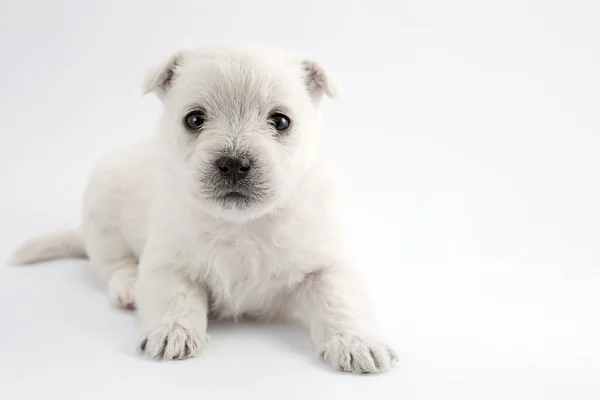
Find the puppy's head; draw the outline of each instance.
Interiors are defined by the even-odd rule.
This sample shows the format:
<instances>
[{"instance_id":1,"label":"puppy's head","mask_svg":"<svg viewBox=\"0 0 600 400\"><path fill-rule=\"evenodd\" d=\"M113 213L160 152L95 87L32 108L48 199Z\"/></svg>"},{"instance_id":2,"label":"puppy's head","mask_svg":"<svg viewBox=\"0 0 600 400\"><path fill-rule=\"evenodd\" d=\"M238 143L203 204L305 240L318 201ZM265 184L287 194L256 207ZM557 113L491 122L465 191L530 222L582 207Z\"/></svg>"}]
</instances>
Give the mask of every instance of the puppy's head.
<instances>
[{"instance_id":1,"label":"puppy's head","mask_svg":"<svg viewBox=\"0 0 600 400\"><path fill-rule=\"evenodd\" d=\"M286 201L315 158L320 134L319 123L319 104L324 96L335 97L338 93L337 84L324 68L314 61L277 49L255 46L229 46L225 47L211 47L178 52L150 70L144 84L144 92L154 92L165 103L160 132L169 144L170 160L186 189L200 205L215 216L234 221L242 221L257 218L275 209Z\"/></svg>"}]
</instances>

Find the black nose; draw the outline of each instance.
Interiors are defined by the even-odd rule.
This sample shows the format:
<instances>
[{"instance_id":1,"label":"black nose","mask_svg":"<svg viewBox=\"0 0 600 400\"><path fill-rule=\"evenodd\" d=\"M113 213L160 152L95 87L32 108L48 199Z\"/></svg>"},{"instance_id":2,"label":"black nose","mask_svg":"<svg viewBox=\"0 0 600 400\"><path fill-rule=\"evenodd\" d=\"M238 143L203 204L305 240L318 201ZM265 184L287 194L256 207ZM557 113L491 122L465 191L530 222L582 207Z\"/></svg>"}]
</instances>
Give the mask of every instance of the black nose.
<instances>
[{"instance_id":1,"label":"black nose","mask_svg":"<svg viewBox=\"0 0 600 400\"><path fill-rule=\"evenodd\" d=\"M229 157L222 157L216 160L216 164L221 173L234 184L239 181L247 177L248 173L251 169L249 160L237 158Z\"/></svg>"}]
</instances>

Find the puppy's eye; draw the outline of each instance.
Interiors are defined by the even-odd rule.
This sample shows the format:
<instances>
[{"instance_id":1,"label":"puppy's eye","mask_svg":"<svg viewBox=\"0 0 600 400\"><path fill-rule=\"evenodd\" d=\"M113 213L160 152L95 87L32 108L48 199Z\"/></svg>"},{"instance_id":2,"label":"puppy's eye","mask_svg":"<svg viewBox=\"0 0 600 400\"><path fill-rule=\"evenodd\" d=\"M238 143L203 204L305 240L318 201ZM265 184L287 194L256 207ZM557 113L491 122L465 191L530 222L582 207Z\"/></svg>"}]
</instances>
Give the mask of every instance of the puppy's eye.
<instances>
[{"instance_id":1,"label":"puppy's eye","mask_svg":"<svg viewBox=\"0 0 600 400\"><path fill-rule=\"evenodd\" d=\"M273 113L269 118L270 122L272 123L276 130L281 132L286 130L289 128L290 124L290 119L286 115L279 113Z\"/></svg>"},{"instance_id":2,"label":"puppy's eye","mask_svg":"<svg viewBox=\"0 0 600 400\"><path fill-rule=\"evenodd\" d=\"M201 128L205 121L205 115L200 111L193 111L189 113L188 113L185 118L185 126L191 130L197 130Z\"/></svg>"}]
</instances>

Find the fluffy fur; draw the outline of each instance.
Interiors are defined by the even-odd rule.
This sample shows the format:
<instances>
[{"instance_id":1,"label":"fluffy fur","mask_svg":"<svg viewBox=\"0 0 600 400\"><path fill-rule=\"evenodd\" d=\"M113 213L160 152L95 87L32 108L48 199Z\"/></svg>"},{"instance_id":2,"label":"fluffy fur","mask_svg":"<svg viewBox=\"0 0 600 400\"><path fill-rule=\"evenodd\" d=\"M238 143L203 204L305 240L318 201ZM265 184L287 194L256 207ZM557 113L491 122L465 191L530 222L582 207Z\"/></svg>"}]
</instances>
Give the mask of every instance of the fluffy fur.
<instances>
[{"instance_id":1,"label":"fluffy fur","mask_svg":"<svg viewBox=\"0 0 600 400\"><path fill-rule=\"evenodd\" d=\"M258 46L221 46L179 51L149 71L142 91L155 93L165 105L158 131L149 138L106 156L93 170L85 194L81 229L57 233L28 241L14 252L14 263L25 263L62 257L87 255L97 275L106 285L111 302L121 307L136 307L141 327L138 349L153 359L181 359L199 355L207 345L207 317L210 313L222 318L295 319L307 326L322 359L338 370L365 373L386 371L397 361L394 352L376 339L368 297L348 254L341 223L337 216L335 180L323 151L319 107L324 96L334 97L340 92L334 79L319 63L282 50ZM233 185L222 180L214 161L223 155L250 159L253 166L244 182ZM201 110L206 118L203 127L195 132L185 127L185 116L192 110ZM275 111L291 117L288 131L278 132L268 120ZM242 200L225 196L233 188L243 194Z\"/></svg>"}]
</instances>

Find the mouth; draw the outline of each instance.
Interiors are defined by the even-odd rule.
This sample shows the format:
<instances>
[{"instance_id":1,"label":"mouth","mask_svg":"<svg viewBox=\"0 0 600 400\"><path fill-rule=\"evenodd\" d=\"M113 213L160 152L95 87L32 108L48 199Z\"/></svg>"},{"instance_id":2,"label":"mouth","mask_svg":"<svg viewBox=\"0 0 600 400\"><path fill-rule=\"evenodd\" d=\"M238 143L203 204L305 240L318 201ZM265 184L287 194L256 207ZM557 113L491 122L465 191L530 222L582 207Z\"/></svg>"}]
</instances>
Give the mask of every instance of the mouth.
<instances>
[{"instance_id":1,"label":"mouth","mask_svg":"<svg viewBox=\"0 0 600 400\"><path fill-rule=\"evenodd\" d=\"M225 193L220 195L217 200L221 205L225 209L237 209L242 210L251 207L255 200L250 196L246 194L239 191L228 191Z\"/></svg>"},{"instance_id":2,"label":"mouth","mask_svg":"<svg viewBox=\"0 0 600 400\"><path fill-rule=\"evenodd\" d=\"M242 193L235 191L230 192L226 193L221 197L225 200L238 200L236 201L243 200L248 200L249 198L248 196Z\"/></svg>"}]
</instances>

